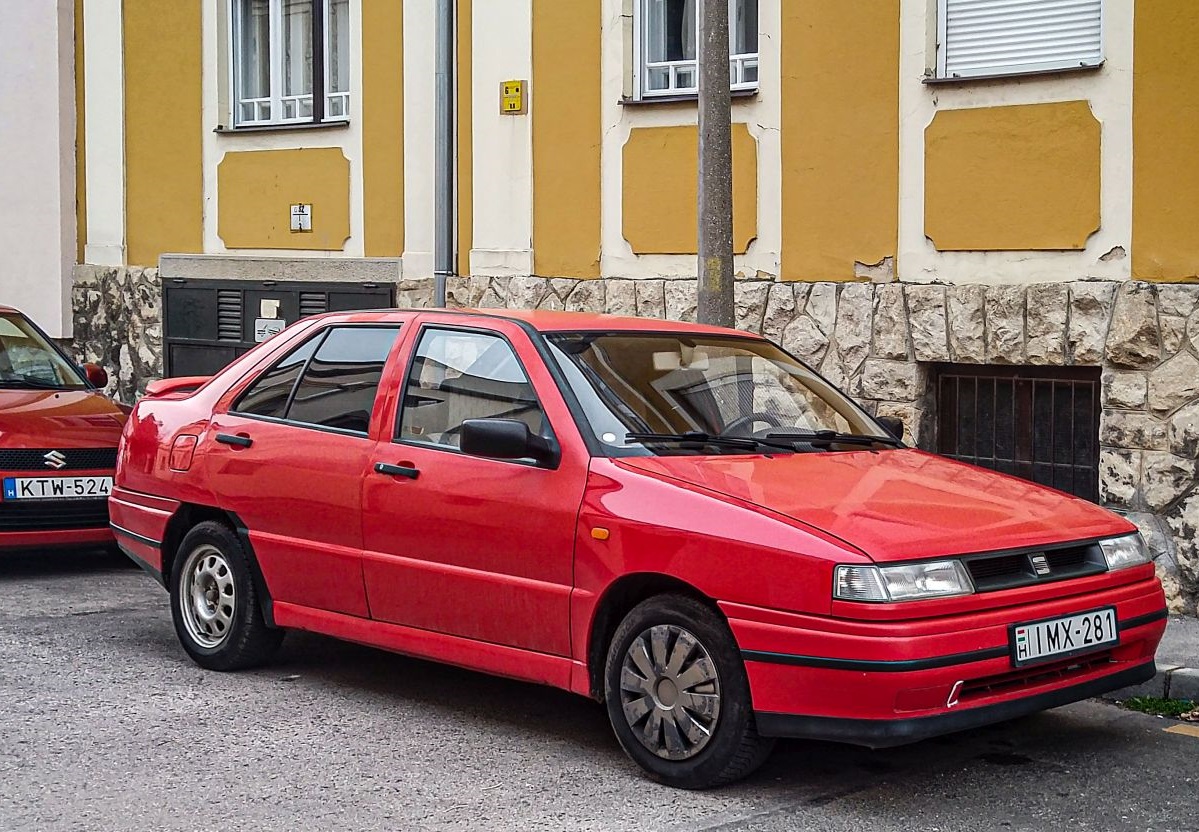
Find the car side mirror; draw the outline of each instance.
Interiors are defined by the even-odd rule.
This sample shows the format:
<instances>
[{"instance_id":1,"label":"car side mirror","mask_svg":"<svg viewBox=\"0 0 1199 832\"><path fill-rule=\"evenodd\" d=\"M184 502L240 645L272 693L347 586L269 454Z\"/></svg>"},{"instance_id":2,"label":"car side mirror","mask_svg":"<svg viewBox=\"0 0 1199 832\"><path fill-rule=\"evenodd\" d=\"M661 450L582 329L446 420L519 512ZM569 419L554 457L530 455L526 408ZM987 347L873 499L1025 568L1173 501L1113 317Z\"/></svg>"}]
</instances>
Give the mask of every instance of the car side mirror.
<instances>
[{"instance_id":1,"label":"car side mirror","mask_svg":"<svg viewBox=\"0 0 1199 832\"><path fill-rule=\"evenodd\" d=\"M499 459L518 459L531 458L551 467L557 464L559 453L556 442L531 432L526 423L513 419L491 418L465 420L462 426L460 447L463 452L478 456Z\"/></svg>"},{"instance_id":2,"label":"car side mirror","mask_svg":"<svg viewBox=\"0 0 1199 832\"><path fill-rule=\"evenodd\" d=\"M93 363L85 363L81 368L89 384L98 389L103 389L108 385L109 379L107 371L102 367Z\"/></svg>"},{"instance_id":3,"label":"car side mirror","mask_svg":"<svg viewBox=\"0 0 1199 832\"><path fill-rule=\"evenodd\" d=\"M892 416L877 416L876 420L887 432L896 439L902 441L904 434L904 426L903 422L900 418Z\"/></svg>"}]
</instances>

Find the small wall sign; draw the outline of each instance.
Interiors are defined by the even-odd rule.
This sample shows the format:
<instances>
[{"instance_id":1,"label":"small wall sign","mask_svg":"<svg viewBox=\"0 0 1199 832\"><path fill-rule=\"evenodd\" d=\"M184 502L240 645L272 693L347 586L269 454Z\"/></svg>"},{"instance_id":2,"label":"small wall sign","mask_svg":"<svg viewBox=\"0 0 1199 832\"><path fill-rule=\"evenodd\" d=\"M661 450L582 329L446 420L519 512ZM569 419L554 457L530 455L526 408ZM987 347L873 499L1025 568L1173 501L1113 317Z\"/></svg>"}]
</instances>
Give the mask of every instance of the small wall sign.
<instances>
[{"instance_id":1,"label":"small wall sign","mask_svg":"<svg viewBox=\"0 0 1199 832\"><path fill-rule=\"evenodd\" d=\"M501 114L510 115L523 114L527 112L527 102L524 94L526 81L520 80L508 80L501 82Z\"/></svg>"},{"instance_id":2,"label":"small wall sign","mask_svg":"<svg viewBox=\"0 0 1199 832\"><path fill-rule=\"evenodd\" d=\"M274 318L255 318L255 335L254 339L256 343L260 343L281 332L286 327L287 323L284 319Z\"/></svg>"},{"instance_id":3,"label":"small wall sign","mask_svg":"<svg viewBox=\"0 0 1199 832\"><path fill-rule=\"evenodd\" d=\"M292 204L290 207L290 230L294 233L308 233L312 231L312 204Z\"/></svg>"}]
</instances>

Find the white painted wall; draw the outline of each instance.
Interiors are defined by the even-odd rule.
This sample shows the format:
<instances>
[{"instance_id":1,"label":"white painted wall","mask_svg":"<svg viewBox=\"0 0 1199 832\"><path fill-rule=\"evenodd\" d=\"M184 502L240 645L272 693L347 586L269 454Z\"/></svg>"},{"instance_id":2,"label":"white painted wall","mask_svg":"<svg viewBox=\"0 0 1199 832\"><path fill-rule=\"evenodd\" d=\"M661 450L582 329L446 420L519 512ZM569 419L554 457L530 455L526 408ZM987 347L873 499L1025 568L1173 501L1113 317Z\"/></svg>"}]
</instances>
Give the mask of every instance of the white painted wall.
<instances>
[{"instance_id":1,"label":"white painted wall","mask_svg":"<svg viewBox=\"0 0 1199 832\"><path fill-rule=\"evenodd\" d=\"M931 33L935 31L935 4L926 0L906 0L902 3L900 89L900 197L898 275L904 281L1007 283L1063 281L1087 278L1128 279L1131 258L1099 259L1117 246L1130 251L1132 220L1132 132L1133 0L1109 0L1104 5L1105 65L1098 70L943 84L922 84L926 68L936 64ZM1101 176L1101 226L1081 251L938 252L924 234L924 131L938 110L1053 102L1089 99L1094 116L1102 123Z\"/></svg>"},{"instance_id":2,"label":"white painted wall","mask_svg":"<svg viewBox=\"0 0 1199 832\"><path fill-rule=\"evenodd\" d=\"M530 115L502 115L499 108L500 84L506 80L529 80L532 75L532 0L508 0L504 3L482 2L473 3L472 41L473 59L472 69L473 241L470 259L471 273L492 276L531 275L533 270L532 235L532 136ZM526 103L531 114L533 87L526 85Z\"/></svg>"},{"instance_id":3,"label":"white painted wall","mask_svg":"<svg viewBox=\"0 0 1199 832\"><path fill-rule=\"evenodd\" d=\"M632 4L625 0L603 0L602 67L602 247L601 268L603 277L651 278L656 277L694 277L698 271L696 255L636 255L623 235L623 194L622 151L633 128L690 125L697 124L696 104L648 105L619 103L627 87L626 67L631 66L631 41L628 37ZM781 141L781 57L780 52L781 4L788 0L759 0L759 92L753 99L733 99L733 122L744 122L758 142L758 235L745 254L734 257L736 275L752 277L760 271L773 276L779 274L782 242Z\"/></svg>"},{"instance_id":4,"label":"white painted wall","mask_svg":"<svg viewBox=\"0 0 1199 832\"><path fill-rule=\"evenodd\" d=\"M102 265L124 265L126 258L125 211L124 99L122 0L89 0L84 6L85 91L87 227L87 241L84 258L87 263Z\"/></svg>"},{"instance_id":5,"label":"white painted wall","mask_svg":"<svg viewBox=\"0 0 1199 832\"><path fill-rule=\"evenodd\" d=\"M245 133L213 132L218 125L227 127L232 125L228 0L205 0L202 13L203 49L203 113L204 253L240 256L312 257L362 257L364 253L364 225L362 171L362 76L361 49L353 48L350 62L351 82L349 126ZM350 162L350 235L341 251L324 251L226 248L218 233L218 204L217 169L226 152L337 147ZM361 44L360 0L351 0L351 44ZM296 201L303 201L303 182L296 184Z\"/></svg>"},{"instance_id":6,"label":"white painted wall","mask_svg":"<svg viewBox=\"0 0 1199 832\"><path fill-rule=\"evenodd\" d=\"M421 278L433 277L433 257L435 238L434 209L435 187L436 41L436 4L430 0L403 0L404 4L404 134L405 250L403 257L404 277Z\"/></svg>"},{"instance_id":7,"label":"white painted wall","mask_svg":"<svg viewBox=\"0 0 1199 832\"><path fill-rule=\"evenodd\" d=\"M7 126L0 130L0 154L8 162L0 167L0 304L17 306L37 321L53 337L71 336L70 286L76 250L74 141L75 137L73 0L13 4L5 7L5 28L19 36L7 38L0 56L0 109Z\"/></svg>"}]
</instances>

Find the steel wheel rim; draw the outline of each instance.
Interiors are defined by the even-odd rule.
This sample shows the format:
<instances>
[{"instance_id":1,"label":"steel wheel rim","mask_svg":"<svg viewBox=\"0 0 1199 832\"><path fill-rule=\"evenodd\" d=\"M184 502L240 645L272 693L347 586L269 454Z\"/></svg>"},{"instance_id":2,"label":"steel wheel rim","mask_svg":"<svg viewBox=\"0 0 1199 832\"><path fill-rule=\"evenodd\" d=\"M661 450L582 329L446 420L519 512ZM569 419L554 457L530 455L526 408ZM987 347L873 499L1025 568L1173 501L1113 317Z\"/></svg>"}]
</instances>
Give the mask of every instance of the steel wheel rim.
<instances>
[{"instance_id":1,"label":"steel wheel rim","mask_svg":"<svg viewBox=\"0 0 1199 832\"><path fill-rule=\"evenodd\" d=\"M674 761L691 759L706 747L715 731L720 713L721 698L720 683L715 664L707 650L692 633L677 625L663 624L645 630L634 639L626 651L621 667L620 690L622 710L627 724L641 745L660 758Z\"/></svg>"},{"instance_id":2,"label":"steel wheel rim","mask_svg":"<svg viewBox=\"0 0 1199 832\"><path fill-rule=\"evenodd\" d=\"M193 642L205 648L216 648L226 639L231 628L236 607L236 592L232 571L226 558L215 546L204 544L192 551L182 569L182 584L179 596L179 606L185 628Z\"/></svg>"}]
</instances>

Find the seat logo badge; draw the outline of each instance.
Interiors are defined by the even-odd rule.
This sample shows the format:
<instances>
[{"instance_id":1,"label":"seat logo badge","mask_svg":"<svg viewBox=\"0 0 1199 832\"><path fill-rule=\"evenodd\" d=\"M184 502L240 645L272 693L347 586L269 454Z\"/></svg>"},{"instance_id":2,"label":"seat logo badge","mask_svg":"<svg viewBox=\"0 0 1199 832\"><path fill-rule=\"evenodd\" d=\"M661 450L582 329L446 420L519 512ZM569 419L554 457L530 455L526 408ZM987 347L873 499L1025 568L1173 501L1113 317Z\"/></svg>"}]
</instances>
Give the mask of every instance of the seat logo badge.
<instances>
[{"instance_id":1,"label":"seat logo badge","mask_svg":"<svg viewBox=\"0 0 1199 832\"><path fill-rule=\"evenodd\" d=\"M1051 570L1047 558L1043 555L1036 555L1031 558L1033 566L1037 576L1041 577L1049 574Z\"/></svg>"},{"instance_id":2,"label":"seat logo badge","mask_svg":"<svg viewBox=\"0 0 1199 832\"><path fill-rule=\"evenodd\" d=\"M66 457L60 451L54 450L45 454L43 458L46 466L53 469L61 469L65 467L67 463Z\"/></svg>"}]
</instances>

